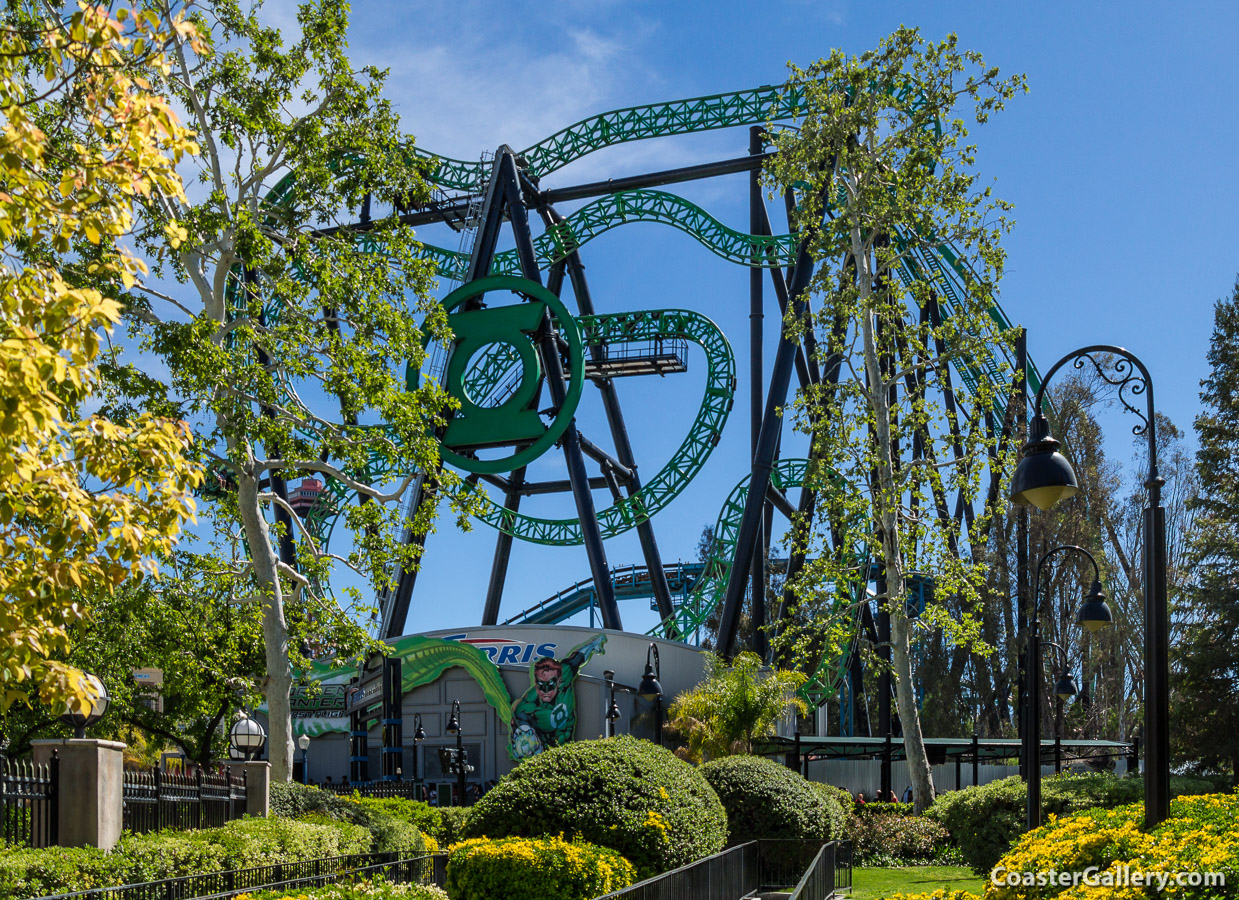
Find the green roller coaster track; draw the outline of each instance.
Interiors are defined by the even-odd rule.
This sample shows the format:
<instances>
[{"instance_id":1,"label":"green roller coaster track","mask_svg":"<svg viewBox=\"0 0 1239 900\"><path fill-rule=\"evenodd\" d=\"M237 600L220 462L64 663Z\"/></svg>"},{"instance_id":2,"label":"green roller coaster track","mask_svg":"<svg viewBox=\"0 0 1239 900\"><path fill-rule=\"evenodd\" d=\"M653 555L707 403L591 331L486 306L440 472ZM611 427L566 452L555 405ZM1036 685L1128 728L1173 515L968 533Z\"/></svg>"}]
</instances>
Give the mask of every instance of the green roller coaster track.
<instances>
[{"instance_id":1,"label":"green roller coaster track","mask_svg":"<svg viewBox=\"0 0 1239 900\"><path fill-rule=\"evenodd\" d=\"M656 310L580 317L577 321L586 347L609 347L629 342L682 339L693 341L705 351L708 369L701 404L682 443L664 467L633 494L596 513L603 538L618 535L649 519L673 500L703 466L718 441L731 408L736 381L734 357L729 344L715 324L702 314L685 310ZM503 532L532 543L558 546L580 544L583 540L578 519L546 519L521 514L495 504L483 491L478 494L483 506L477 517Z\"/></svg>"},{"instance_id":2,"label":"green roller coaster track","mask_svg":"<svg viewBox=\"0 0 1239 900\"><path fill-rule=\"evenodd\" d=\"M661 338L688 338L706 351L708 374L703 400L683 443L664 468L639 491L598 514L604 538L616 535L653 516L679 494L701 468L718 439L733 401L736 363L726 339L706 317L688 311L668 310L583 317L578 320L585 342L596 347ZM801 97L783 85L609 111L580 121L517 154L524 172L536 181L597 149L632 141L795 119ZM768 268L792 263L796 235L756 236L732 230L686 199L662 191L642 190L613 193L590 203L535 239L538 264L547 268L613 227L632 222L659 222L683 230L716 255L740 266ZM715 559L692 601L676 613L680 634L688 634L709 617L725 584L748 479L734 489L718 521L716 551L728 556ZM939 292L944 316L959 308L972 275L950 245L928 250L916 249L898 273L905 284L929 280ZM541 519L505 510L483 493L482 521L523 540L545 544L568 545L582 542L579 521ZM481 194L490 174L489 164L439 157L416 148L411 152L429 162L427 180L443 189ZM305 515L310 532L324 544L351 493L343 484L329 478L317 504ZM423 253L446 279L462 280L469 260L461 254L424 244ZM966 386L975 392L981 380L996 382L1002 367L993 356L965 362L957 367ZM779 461L772 479L777 487L793 486L804 480L805 461ZM470 382L469 389L484 392L498 386L504 371L501 358ZM841 673L825 663L805 691L819 695L833 689ZM269 193L266 203L275 207L292 202L297 176L292 172ZM496 255L490 274L520 274L514 250ZM383 243L364 231L354 237L378 256L384 255ZM1012 327L999 305L990 297L990 314L1000 331ZM905 88L897 97L908 110L917 107L916 92ZM375 471L351 473L362 480L381 480L395 473ZM1035 390L1040 378L1030 370L1030 381ZM926 127L940 131L939 123L929 118Z\"/></svg>"}]
</instances>

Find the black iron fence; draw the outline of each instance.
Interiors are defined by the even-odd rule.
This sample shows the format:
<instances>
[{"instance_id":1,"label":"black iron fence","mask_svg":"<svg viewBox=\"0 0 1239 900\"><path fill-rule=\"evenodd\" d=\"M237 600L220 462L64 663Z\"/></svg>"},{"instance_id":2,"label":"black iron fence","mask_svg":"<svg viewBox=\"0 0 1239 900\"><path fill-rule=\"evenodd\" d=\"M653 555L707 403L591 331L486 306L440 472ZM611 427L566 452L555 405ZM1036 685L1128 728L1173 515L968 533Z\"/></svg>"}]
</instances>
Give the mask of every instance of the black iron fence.
<instances>
[{"instance_id":1,"label":"black iron fence","mask_svg":"<svg viewBox=\"0 0 1239 900\"><path fill-rule=\"evenodd\" d=\"M0 835L5 846L42 848L56 845L58 838L58 803L59 765L58 751L54 750L48 764L5 760L0 766Z\"/></svg>"},{"instance_id":2,"label":"black iron fence","mask_svg":"<svg viewBox=\"0 0 1239 900\"><path fill-rule=\"evenodd\" d=\"M423 800L423 783L411 781L374 781L355 784L345 782L321 784L322 789L339 794L350 794L357 792L364 797L375 797L379 798L394 797L418 800Z\"/></svg>"},{"instance_id":3,"label":"black iron fence","mask_svg":"<svg viewBox=\"0 0 1239 900\"><path fill-rule=\"evenodd\" d=\"M446 853L441 853L402 858L397 853L373 853L319 859L195 875L138 884L101 888L41 898L37 900L222 900L240 893L274 890L294 890L321 886L344 879L382 878L390 882L444 885L446 869Z\"/></svg>"},{"instance_id":4,"label":"black iron fence","mask_svg":"<svg viewBox=\"0 0 1239 900\"><path fill-rule=\"evenodd\" d=\"M228 769L209 771L198 766L184 773L157 768L144 771L125 771L123 777L123 828L138 833L170 829L182 830L215 827L246 815L246 774L235 775Z\"/></svg>"},{"instance_id":5,"label":"black iron fence","mask_svg":"<svg viewBox=\"0 0 1239 900\"><path fill-rule=\"evenodd\" d=\"M786 891L795 888L795 900L828 900L836 891L851 887L851 843L837 842L771 839L752 841L729 848L722 852L607 895L602 900L733 900L758 891Z\"/></svg>"}]
</instances>

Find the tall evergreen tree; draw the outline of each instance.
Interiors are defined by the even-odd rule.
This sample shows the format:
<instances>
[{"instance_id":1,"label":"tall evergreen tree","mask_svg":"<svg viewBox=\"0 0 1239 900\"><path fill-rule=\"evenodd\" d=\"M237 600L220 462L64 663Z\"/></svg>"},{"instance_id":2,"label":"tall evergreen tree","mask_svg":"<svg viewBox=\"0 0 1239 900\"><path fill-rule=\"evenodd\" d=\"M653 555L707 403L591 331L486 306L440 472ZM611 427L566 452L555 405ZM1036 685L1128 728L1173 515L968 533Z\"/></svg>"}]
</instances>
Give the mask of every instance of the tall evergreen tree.
<instances>
[{"instance_id":1,"label":"tall evergreen tree","mask_svg":"<svg viewBox=\"0 0 1239 900\"><path fill-rule=\"evenodd\" d=\"M1176 622L1182 635L1175 645L1172 678L1174 727L1172 731L1179 757L1198 770L1230 769L1232 780L1239 784L1239 279L1230 298L1215 304L1215 324L1208 357L1213 374L1202 382L1202 400L1206 408L1195 420L1201 447L1196 456L1201 489L1191 504L1198 514L1189 547L1188 569L1194 572L1194 584L1186 593Z\"/></svg>"}]
</instances>

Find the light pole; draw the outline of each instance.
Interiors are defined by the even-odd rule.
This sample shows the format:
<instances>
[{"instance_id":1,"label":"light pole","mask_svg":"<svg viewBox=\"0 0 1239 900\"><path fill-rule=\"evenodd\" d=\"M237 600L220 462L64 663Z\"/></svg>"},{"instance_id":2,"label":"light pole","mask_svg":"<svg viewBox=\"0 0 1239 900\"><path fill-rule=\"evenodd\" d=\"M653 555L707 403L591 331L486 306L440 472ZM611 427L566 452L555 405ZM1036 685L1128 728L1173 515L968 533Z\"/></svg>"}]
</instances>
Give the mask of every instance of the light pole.
<instances>
[{"instance_id":1,"label":"light pole","mask_svg":"<svg viewBox=\"0 0 1239 900\"><path fill-rule=\"evenodd\" d=\"M1090 345L1069 353L1053 365L1041 381L1035 400L1029 441L1023 449L1023 456L1013 475L1010 496L1014 502L1046 509L1063 497L1079 492L1078 482L1070 463L1057 451L1059 444L1050 434L1048 422L1042 410L1046 387L1057 370L1070 360L1079 369L1087 359L1106 382L1118 388L1118 397L1123 406L1143 421L1132 429L1134 434L1148 437L1149 467L1144 484L1148 495L1143 517L1144 554L1145 702L1144 736L1146 749L1145 796L1145 823L1149 829L1167 818L1169 805L1169 718L1168 661L1169 621L1166 592L1167 564L1165 513L1161 503L1161 489L1164 483L1158 471L1154 396L1152 380L1145 365L1125 348L1109 345ZM1119 356L1111 373L1094 357L1094 353ZM1128 400L1143 394L1147 402L1144 413Z\"/></svg>"},{"instance_id":2,"label":"light pole","mask_svg":"<svg viewBox=\"0 0 1239 900\"><path fill-rule=\"evenodd\" d=\"M615 698L615 684L614 680L615 672L611 670L605 670L603 674L609 691L609 703L606 715L606 729L605 736L609 738L615 736L615 723L620 718L621 714Z\"/></svg>"},{"instance_id":3,"label":"light pole","mask_svg":"<svg viewBox=\"0 0 1239 900\"><path fill-rule=\"evenodd\" d=\"M446 729L447 734L456 736L456 753L455 762L457 774L457 789L459 793L459 802L461 806L466 806L465 792L466 786L465 782L466 778L463 747L463 737L460 722L460 700L453 700L451 714Z\"/></svg>"},{"instance_id":4,"label":"light pole","mask_svg":"<svg viewBox=\"0 0 1239 900\"><path fill-rule=\"evenodd\" d=\"M1062 772L1061 734L1063 729L1062 716L1063 704L1079 693L1074 677L1069 670L1070 663L1067 651L1060 645L1054 642L1043 642L1043 648L1054 648L1060 655L1061 665L1054 689L1056 699L1055 710L1055 769L1057 775Z\"/></svg>"},{"instance_id":5,"label":"light pole","mask_svg":"<svg viewBox=\"0 0 1239 900\"><path fill-rule=\"evenodd\" d=\"M661 746L662 742L662 716L661 709L662 691L660 681L660 663L658 649L655 643L651 642L648 647L644 673L638 689L638 695L643 699L653 703L655 712L655 743Z\"/></svg>"},{"instance_id":6,"label":"light pole","mask_svg":"<svg viewBox=\"0 0 1239 900\"><path fill-rule=\"evenodd\" d=\"M261 751L266 739L265 731L260 723L241 712L240 716L230 729L230 742L233 748L242 754L244 761L250 762L255 754Z\"/></svg>"},{"instance_id":7,"label":"light pole","mask_svg":"<svg viewBox=\"0 0 1239 900\"><path fill-rule=\"evenodd\" d=\"M60 716L60 721L74 729L74 739L84 739L86 727L93 725L105 715L110 705L110 695L105 685L97 675L83 673L82 684L87 689L82 701L82 709L76 712L69 711Z\"/></svg>"},{"instance_id":8,"label":"light pole","mask_svg":"<svg viewBox=\"0 0 1239 900\"><path fill-rule=\"evenodd\" d=\"M306 733L299 736L297 743L302 752L302 766L303 784L308 784L308 751L311 739Z\"/></svg>"},{"instance_id":9,"label":"light pole","mask_svg":"<svg viewBox=\"0 0 1239 900\"><path fill-rule=\"evenodd\" d=\"M1093 632L1112 623L1113 617L1101 591L1100 574L1095 558L1084 548L1073 545L1063 545L1051 549L1042 556L1035 571L1032 604L1029 617L1029 628L1026 663L1026 698L1024 740L1024 756L1027 779L1026 830L1031 831L1041 826L1040 712L1041 664L1039 583L1042 570L1047 562L1059 553L1072 552L1084 554L1094 567L1094 583L1076 615L1076 623Z\"/></svg>"},{"instance_id":10,"label":"light pole","mask_svg":"<svg viewBox=\"0 0 1239 900\"><path fill-rule=\"evenodd\" d=\"M419 774L418 751L418 746L425 740L426 736L422 723L422 717L420 713L415 713L413 719L414 731L413 738L414 742L413 763L414 763L413 772L414 794L416 799L422 800Z\"/></svg>"}]
</instances>

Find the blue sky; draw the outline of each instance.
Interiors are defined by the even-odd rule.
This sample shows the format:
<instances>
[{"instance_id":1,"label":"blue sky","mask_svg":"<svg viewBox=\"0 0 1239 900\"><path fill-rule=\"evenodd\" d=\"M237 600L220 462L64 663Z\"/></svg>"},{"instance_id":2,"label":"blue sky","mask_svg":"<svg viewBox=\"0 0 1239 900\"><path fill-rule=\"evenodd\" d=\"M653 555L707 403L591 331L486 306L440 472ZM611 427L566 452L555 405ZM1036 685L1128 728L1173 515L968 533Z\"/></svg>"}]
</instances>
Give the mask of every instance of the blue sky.
<instances>
[{"instance_id":1,"label":"blue sky","mask_svg":"<svg viewBox=\"0 0 1239 900\"><path fill-rule=\"evenodd\" d=\"M1013 321L1028 327L1030 352L1043 368L1073 347L1096 342L1123 344L1144 359L1153 375L1159 407L1186 429L1196 413L1215 300L1229 293L1239 266L1239 192L1234 175L1239 83L1233 56L1239 9L1231 4L1072 3L1068 4L783 2L748 3L544 2L355 2L350 40L354 61L391 68L388 94L421 148L467 160L504 142L520 149L585 116L608 109L779 83L788 60L804 65L836 48L862 53L900 24L917 25L930 40L952 33L1006 72L1026 72L1031 90L975 133L979 168L1016 207L1000 301ZM737 401L722 442L697 480L655 522L664 560L692 559L702 526L712 523L727 492L747 470L747 273L716 258L689 238L655 224L613 230L584 248L583 255L599 311L686 306L710 314L733 340L740 376ZM447 517L430 539L406 631L465 626L480 620L495 535L484 525L462 534ZM543 183L558 186L741 155L748 149L746 129L614 147L574 163ZM620 383L621 395L643 471L656 471L679 442L699 396L700 371L650 384ZM502 614L506 616L589 574L583 548L540 548L516 544ZM743 176L674 188L734 228L748 230ZM611 565L641 561L632 533L606 544ZM648 628L655 617L631 602L621 608L628 629ZM580 416L584 432L599 434L601 419L587 393ZM1125 458L1130 446L1120 430L1133 423L1116 417L1109 451ZM553 452L539 462L539 477L563 477L562 456ZM269 4L266 16L291 23L293 3ZM455 249L455 238L429 228L420 237ZM569 503L537 505L543 515L571 515Z\"/></svg>"}]
</instances>

